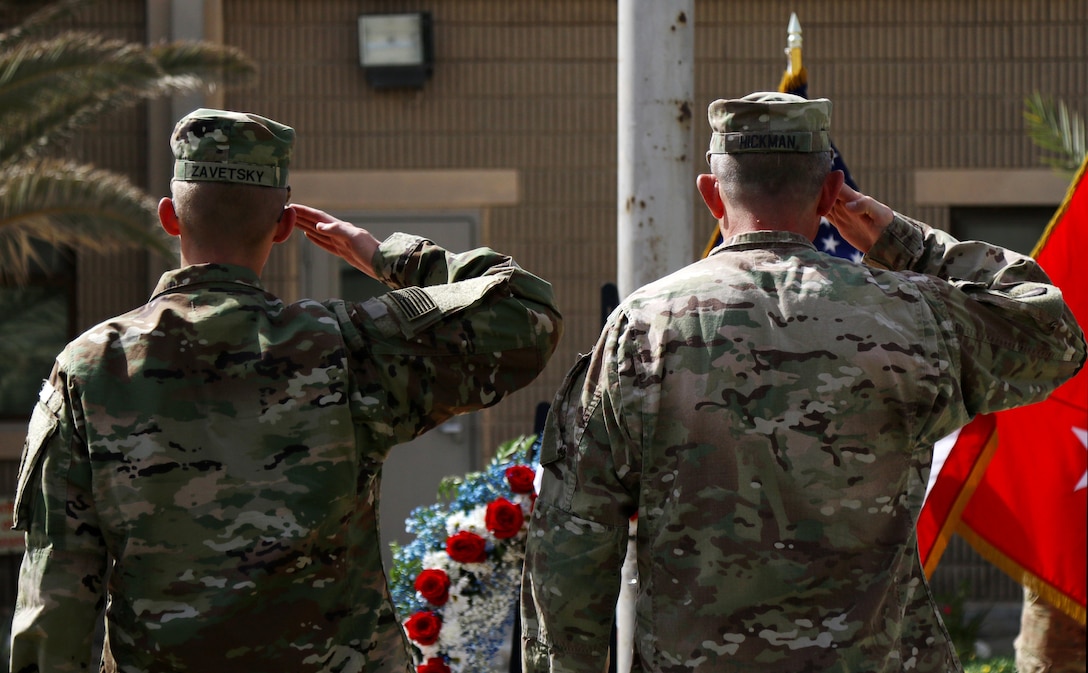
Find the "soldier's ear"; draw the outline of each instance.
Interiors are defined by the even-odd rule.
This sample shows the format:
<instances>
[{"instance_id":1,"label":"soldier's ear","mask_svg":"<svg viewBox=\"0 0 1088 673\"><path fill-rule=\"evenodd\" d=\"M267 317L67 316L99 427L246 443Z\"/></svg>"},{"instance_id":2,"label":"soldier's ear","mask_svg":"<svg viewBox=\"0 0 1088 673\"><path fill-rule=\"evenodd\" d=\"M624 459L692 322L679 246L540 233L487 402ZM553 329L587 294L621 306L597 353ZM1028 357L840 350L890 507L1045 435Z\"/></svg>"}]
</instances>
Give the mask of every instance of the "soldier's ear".
<instances>
[{"instance_id":1,"label":"soldier's ear","mask_svg":"<svg viewBox=\"0 0 1088 673\"><path fill-rule=\"evenodd\" d=\"M170 235L175 237L180 236L179 221L171 199L167 197L163 197L158 204L158 214L161 226Z\"/></svg>"},{"instance_id":2,"label":"soldier's ear","mask_svg":"<svg viewBox=\"0 0 1088 673\"><path fill-rule=\"evenodd\" d=\"M721 195L717 178L711 174L700 174L697 178L697 188L712 215L717 219L722 219L725 214L725 207Z\"/></svg>"},{"instance_id":3,"label":"soldier's ear","mask_svg":"<svg viewBox=\"0 0 1088 673\"><path fill-rule=\"evenodd\" d=\"M284 208L278 221L273 239L274 243L282 243L288 239L295 225L297 217L297 212L289 205Z\"/></svg>"},{"instance_id":4,"label":"soldier's ear","mask_svg":"<svg viewBox=\"0 0 1088 673\"><path fill-rule=\"evenodd\" d=\"M841 170L833 170L827 176L821 190L817 207L817 212L821 217L827 215L833 207L845 181L845 173Z\"/></svg>"}]
</instances>

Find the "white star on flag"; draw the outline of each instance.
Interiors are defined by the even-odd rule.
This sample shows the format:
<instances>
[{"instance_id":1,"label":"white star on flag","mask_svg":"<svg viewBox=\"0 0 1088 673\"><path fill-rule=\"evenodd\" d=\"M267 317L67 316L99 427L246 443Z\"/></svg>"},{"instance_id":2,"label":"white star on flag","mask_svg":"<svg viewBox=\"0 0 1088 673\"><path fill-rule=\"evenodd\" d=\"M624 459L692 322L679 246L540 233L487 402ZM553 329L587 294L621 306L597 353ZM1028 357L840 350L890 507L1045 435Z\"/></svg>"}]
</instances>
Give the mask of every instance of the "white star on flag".
<instances>
[{"instance_id":1,"label":"white star on flag","mask_svg":"<svg viewBox=\"0 0 1088 673\"><path fill-rule=\"evenodd\" d=\"M820 251L839 258L846 259L860 264L864 256L861 252L857 250L843 238L827 218L822 218L817 235L814 241Z\"/></svg>"},{"instance_id":2,"label":"white star on flag","mask_svg":"<svg viewBox=\"0 0 1088 673\"><path fill-rule=\"evenodd\" d=\"M1085 447L1088 451L1088 428L1083 428L1073 427L1072 430L1079 440ZM1081 478L1074 489L1074 492L1078 490L1088 488L1088 469Z\"/></svg>"}]
</instances>

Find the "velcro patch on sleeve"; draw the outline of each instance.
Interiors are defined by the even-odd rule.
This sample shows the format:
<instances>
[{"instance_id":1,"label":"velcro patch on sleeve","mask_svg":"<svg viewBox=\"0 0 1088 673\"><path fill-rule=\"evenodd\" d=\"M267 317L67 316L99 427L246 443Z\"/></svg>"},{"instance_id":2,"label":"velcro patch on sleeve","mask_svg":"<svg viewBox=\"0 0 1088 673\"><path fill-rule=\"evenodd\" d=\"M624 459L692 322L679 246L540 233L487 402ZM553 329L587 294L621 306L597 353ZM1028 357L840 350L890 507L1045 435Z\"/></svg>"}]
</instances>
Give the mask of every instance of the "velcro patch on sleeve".
<instances>
[{"instance_id":1,"label":"velcro patch on sleeve","mask_svg":"<svg viewBox=\"0 0 1088 673\"><path fill-rule=\"evenodd\" d=\"M388 293L389 298L396 303L403 317L412 322L426 318L431 313L439 310L438 306L430 295L420 287L408 287Z\"/></svg>"}]
</instances>

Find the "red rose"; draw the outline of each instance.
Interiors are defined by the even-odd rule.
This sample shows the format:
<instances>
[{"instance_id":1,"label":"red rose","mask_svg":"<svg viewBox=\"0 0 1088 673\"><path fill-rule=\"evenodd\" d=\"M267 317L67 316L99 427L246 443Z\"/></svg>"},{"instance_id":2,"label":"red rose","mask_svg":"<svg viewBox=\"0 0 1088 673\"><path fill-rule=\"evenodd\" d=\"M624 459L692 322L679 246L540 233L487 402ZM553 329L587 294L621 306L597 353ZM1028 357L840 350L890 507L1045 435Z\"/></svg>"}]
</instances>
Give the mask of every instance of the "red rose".
<instances>
[{"instance_id":1,"label":"red rose","mask_svg":"<svg viewBox=\"0 0 1088 673\"><path fill-rule=\"evenodd\" d=\"M441 625L441 617L433 612L425 611L419 611L410 616L405 623L405 628L410 639L421 645L432 645L437 641Z\"/></svg>"},{"instance_id":2,"label":"red rose","mask_svg":"<svg viewBox=\"0 0 1088 673\"><path fill-rule=\"evenodd\" d=\"M530 493L534 491L535 472L532 468L522 465L515 465L505 469L505 476L512 492L521 494L526 493Z\"/></svg>"},{"instance_id":3,"label":"red rose","mask_svg":"<svg viewBox=\"0 0 1088 673\"><path fill-rule=\"evenodd\" d=\"M486 541L477 534L467 531L461 531L448 538L446 547L448 555L455 561L461 563L478 563L486 560Z\"/></svg>"},{"instance_id":4,"label":"red rose","mask_svg":"<svg viewBox=\"0 0 1088 673\"><path fill-rule=\"evenodd\" d=\"M436 606L442 606L448 601L450 584L450 579L446 572L440 569L424 569L415 580L414 587L427 601Z\"/></svg>"},{"instance_id":5,"label":"red rose","mask_svg":"<svg viewBox=\"0 0 1088 673\"><path fill-rule=\"evenodd\" d=\"M521 507L503 498L500 498L488 504L485 517L485 525L499 540L513 537L521 530L524 520L524 516Z\"/></svg>"},{"instance_id":6,"label":"red rose","mask_svg":"<svg viewBox=\"0 0 1088 673\"><path fill-rule=\"evenodd\" d=\"M424 663L418 665L416 669L417 673L451 673L451 670L442 658L430 658Z\"/></svg>"}]
</instances>

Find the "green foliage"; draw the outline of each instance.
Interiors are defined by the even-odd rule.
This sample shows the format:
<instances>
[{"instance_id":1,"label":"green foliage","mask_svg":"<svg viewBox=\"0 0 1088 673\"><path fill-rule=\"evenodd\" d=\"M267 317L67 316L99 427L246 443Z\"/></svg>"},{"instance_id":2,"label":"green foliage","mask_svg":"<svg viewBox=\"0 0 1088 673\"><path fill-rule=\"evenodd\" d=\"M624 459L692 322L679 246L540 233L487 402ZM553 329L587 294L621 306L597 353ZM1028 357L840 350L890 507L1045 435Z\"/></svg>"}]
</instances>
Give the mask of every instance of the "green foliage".
<instances>
[{"instance_id":1,"label":"green foliage","mask_svg":"<svg viewBox=\"0 0 1088 673\"><path fill-rule=\"evenodd\" d=\"M28 162L16 162L0 168L0 270L16 279L26 278L37 256L32 241L43 241L56 246L101 252L117 249L119 238L126 243L158 249L166 245L153 227L149 214L155 213L155 201L122 177L112 172L54 159L42 159Z\"/></svg>"},{"instance_id":2,"label":"green foliage","mask_svg":"<svg viewBox=\"0 0 1088 673\"><path fill-rule=\"evenodd\" d=\"M1068 109L1064 102L1060 101L1056 103L1050 98L1036 92L1025 99L1024 115L1030 139L1039 147L1058 156L1044 158L1043 162L1062 172L1072 175L1084 161L1088 153L1086 146L1087 135L1084 119Z\"/></svg>"},{"instance_id":3,"label":"green foliage","mask_svg":"<svg viewBox=\"0 0 1088 673\"><path fill-rule=\"evenodd\" d=\"M489 464L489 468L498 465L520 461L528 463L532 458L533 445L536 439L536 435L528 435L509 440L499 445L496 450L495 454ZM438 497L441 502L448 503L456 499L459 495L459 487L469 480L480 477L483 472L475 472L460 476L450 476L443 479L438 485Z\"/></svg>"},{"instance_id":4,"label":"green foliage","mask_svg":"<svg viewBox=\"0 0 1088 673\"><path fill-rule=\"evenodd\" d=\"M413 559L404 563L395 563L388 571L388 580L391 585L400 585L412 581L419 573L422 569L422 564L420 559ZM394 542L390 542L389 547L395 559L401 554L402 546Z\"/></svg>"},{"instance_id":5,"label":"green foliage","mask_svg":"<svg viewBox=\"0 0 1088 673\"><path fill-rule=\"evenodd\" d=\"M139 102L181 92L209 90L219 85L240 85L254 80L256 65L237 49L209 43L177 42L150 46L106 38L92 33L59 30L58 21L72 17L78 10L96 0L60 0L48 3L25 17L19 25L0 34L0 276L25 283L34 260L34 242L43 241L54 246L103 252L138 246L169 256L173 254L164 236L158 232L155 201L121 175L55 158L57 145L109 113L128 108ZM0 0L0 6L14 6L13 0Z\"/></svg>"},{"instance_id":6,"label":"green foliage","mask_svg":"<svg viewBox=\"0 0 1088 673\"><path fill-rule=\"evenodd\" d=\"M941 616L961 662L965 663L976 659L975 644L978 639L982 625L989 611L981 611L969 616L965 609L965 602L970 593L970 584L965 580L959 586L953 594L937 594L935 598L941 612Z\"/></svg>"},{"instance_id":7,"label":"green foliage","mask_svg":"<svg viewBox=\"0 0 1088 673\"><path fill-rule=\"evenodd\" d=\"M1015 660L1011 657L996 657L988 659L969 662L964 662L964 667L965 673L1016 673Z\"/></svg>"},{"instance_id":8,"label":"green foliage","mask_svg":"<svg viewBox=\"0 0 1088 673\"><path fill-rule=\"evenodd\" d=\"M517 461L526 462L532 462L533 455L533 445L538 439L536 435L526 435L505 442L498 447L494 457L491 462L495 464L508 463Z\"/></svg>"}]
</instances>

